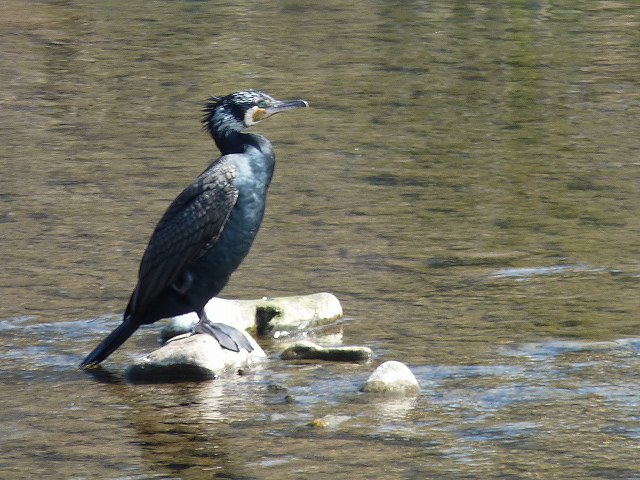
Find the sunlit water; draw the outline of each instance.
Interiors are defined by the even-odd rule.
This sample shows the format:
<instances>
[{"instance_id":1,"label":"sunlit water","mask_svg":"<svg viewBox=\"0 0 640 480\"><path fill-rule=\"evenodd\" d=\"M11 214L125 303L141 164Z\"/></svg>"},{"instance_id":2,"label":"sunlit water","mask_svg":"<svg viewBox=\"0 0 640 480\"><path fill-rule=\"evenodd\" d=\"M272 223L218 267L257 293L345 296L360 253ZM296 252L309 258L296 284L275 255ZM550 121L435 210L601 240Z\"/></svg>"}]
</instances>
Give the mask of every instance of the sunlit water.
<instances>
[{"instance_id":1,"label":"sunlit water","mask_svg":"<svg viewBox=\"0 0 640 480\"><path fill-rule=\"evenodd\" d=\"M355 478L640 478L640 299L640 64L638 60L640 8L635 2L453 2L280 3L158 2L7 2L0 20L1 235L0 368L0 476L10 478L232 478L236 479ZM155 348L159 325L142 329L106 362L107 372L93 377L75 366L118 321L134 284L139 260L151 230L168 203L216 154L213 143L199 129L200 108L208 96L250 87L263 89L277 98L305 98L314 107L266 121L259 130L275 144L278 164L263 228L252 251L223 296L245 298L331 291L343 302L345 343L371 346L376 356L369 364L284 363L268 341L269 362L254 370L203 384L131 385L122 380L122 371L136 357ZM421 394L409 399L370 398L358 390L375 366L386 359L406 361L421 383Z\"/></svg>"}]
</instances>

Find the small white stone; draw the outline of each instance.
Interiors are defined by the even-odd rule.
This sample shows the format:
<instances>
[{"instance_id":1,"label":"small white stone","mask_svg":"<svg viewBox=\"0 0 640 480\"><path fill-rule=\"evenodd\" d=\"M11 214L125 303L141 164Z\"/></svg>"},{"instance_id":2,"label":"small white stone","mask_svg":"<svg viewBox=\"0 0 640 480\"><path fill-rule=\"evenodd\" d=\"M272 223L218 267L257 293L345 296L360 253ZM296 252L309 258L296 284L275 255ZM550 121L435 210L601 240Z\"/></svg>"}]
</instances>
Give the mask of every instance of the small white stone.
<instances>
[{"instance_id":1,"label":"small white stone","mask_svg":"<svg viewBox=\"0 0 640 480\"><path fill-rule=\"evenodd\" d=\"M372 393L410 395L414 395L418 393L420 388L417 380L409 368L403 363L396 361L387 361L379 366L370 376L362 388L362 392Z\"/></svg>"}]
</instances>

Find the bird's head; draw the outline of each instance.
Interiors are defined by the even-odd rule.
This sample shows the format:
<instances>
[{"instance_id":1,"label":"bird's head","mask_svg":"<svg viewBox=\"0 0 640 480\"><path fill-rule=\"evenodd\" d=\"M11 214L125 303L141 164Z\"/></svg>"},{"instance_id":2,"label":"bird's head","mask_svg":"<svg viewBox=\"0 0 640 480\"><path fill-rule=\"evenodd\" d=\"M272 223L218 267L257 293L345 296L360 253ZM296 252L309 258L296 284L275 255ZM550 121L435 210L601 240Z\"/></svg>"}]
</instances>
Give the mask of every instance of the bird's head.
<instances>
[{"instance_id":1,"label":"bird's head","mask_svg":"<svg viewBox=\"0 0 640 480\"><path fill-rule=\"evenodd\" d=\"M260 91L252 90L246 90L219 97L212 96L204 109L203 123L205 128L214 138L227 132L244 130L273 115L280 112L293 109L308 107L308 102L300 100L279 101Z\"/></svg>"}]
</instances>

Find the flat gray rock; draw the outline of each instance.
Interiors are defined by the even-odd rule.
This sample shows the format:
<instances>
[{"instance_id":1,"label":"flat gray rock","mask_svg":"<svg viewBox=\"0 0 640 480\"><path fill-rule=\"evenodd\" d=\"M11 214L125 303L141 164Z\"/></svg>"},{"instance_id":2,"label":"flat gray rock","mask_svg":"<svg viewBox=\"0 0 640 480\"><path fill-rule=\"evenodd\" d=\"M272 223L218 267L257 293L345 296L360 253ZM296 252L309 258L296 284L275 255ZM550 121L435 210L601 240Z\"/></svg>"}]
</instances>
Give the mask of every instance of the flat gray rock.
<instances>
[{"instance_id":1,"label":"flat gray rock","mask_svg":"<svg viewBox=\"0 0 640 480\"><path fill-rule=\"evenodd\" d=\"M420 389L418 382L409 368L403 363L396 361L387 361L379 366L370 376L362 388L362 391L368 393L386 394L405 395L414 395L418 393Z\"/></svg>"},{"instance_id":2,"label":"flat gray rock","mask_svg":"<svg viewBox=\"0 0 640 480\"><path fill-rule=\"evenodd\" d=\"M281 358L287 360L312 359L317 359L331 361L346 361L355 362L368 360L372 355L372 351L369 347L353 346L329 347L321 346L309 341L299 341L286 348L281 354Z\"/></svg>"},{"instance_id":3,"label":"flat gray rock","mask_svg":"<svg viewBox=\"0 0 640 480\"><path fill-rule=\"evenodd\" d=\"M266 356L260 346L247 333L246 335L254 348L252 352L242 349L238 352L233 352L222 348L214 338L206 334L200 334L192 335L188 334L183 336L173 338L162 347L145 356L129 367L125 373L127 379L134 382L166 382L204 380L213 379L232 369L236 370L247 367Z\"/></svg>"}]
</instances>

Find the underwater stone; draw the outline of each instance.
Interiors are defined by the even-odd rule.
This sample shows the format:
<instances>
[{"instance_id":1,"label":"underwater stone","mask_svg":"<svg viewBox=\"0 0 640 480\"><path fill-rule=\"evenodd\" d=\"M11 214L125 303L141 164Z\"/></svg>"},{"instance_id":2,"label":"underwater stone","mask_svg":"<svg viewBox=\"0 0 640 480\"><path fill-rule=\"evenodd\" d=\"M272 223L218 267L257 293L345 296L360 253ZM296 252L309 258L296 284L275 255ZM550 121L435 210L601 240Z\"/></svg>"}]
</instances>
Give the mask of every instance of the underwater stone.
<instances>
[{"instance_id":1,"label":"underwater stone","mask_svg":"<svg viewBox=\"0 0 640 480\"><path fill-rule=\"evenodd\" d=\"M355 362L368 360L372 355L372 350L367 347L354 346L326 347L321 346L309 341L299 341L288 347L281 353L281 358L287 360L312 359L317 359L331 361L346 361Z\"/></svg>"}]
</instances>

